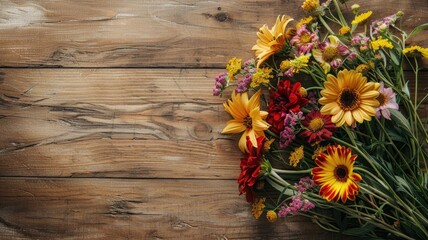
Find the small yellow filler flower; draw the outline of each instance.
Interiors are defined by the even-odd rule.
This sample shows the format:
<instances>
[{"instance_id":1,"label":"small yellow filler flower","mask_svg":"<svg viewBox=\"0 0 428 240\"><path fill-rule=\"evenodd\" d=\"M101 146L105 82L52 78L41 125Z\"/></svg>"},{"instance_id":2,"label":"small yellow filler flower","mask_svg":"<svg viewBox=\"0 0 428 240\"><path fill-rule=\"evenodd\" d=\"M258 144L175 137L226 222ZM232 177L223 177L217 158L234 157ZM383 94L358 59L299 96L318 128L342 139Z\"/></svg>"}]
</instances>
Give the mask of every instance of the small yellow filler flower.
<instances>
[{"instance_id":1,"label":"small yellow filler flower","mask_svg":"<svg viewBox=\"0 0 428 240\"><path fill-rule=\"evenodd\" d=\"M248 136L253 146L257 148L257 142L256 138L260 136L264 136L264 130L267 130L269 128L269 124L263 119L269 114L265 111L260 111L260 96L261 92L259 89L249 100L247 92L241 93L233 92L231 98L226 102L224 104L225 111L229 113L234 119L228 121L225 127L221 133L226 134L239 133L244 132L241 137L239 141L239 147L242 152L248 152L246 141L247 137Z\"/></svg>"},{"instance_id":2,"label":"small yellow filler flower","mask_svg":"<svg viewBox=\"0 0 428 240\"><path fill-rule=\"evenodd\" d=\"M252 79L252 81L250 85L253 88L255 88L261 85L262 84L267 85L269 82L272 77L273 79L273 75L271 74L273 69L271 68L260 68L253 74Z\"/></svg>"},{"instance_id":3,"label":"small yellow filler flower","mask_svg":"<svg viewBox=\"0 0 428 240\"><path fill-rule=\"evenodd\" d=\"M334 123L339 127L345 123L349 126L353 126L357 120L357 122L361 123L365 120L370 121L372 116L375 116L376 112L375 110L379 105L377 98L379 94L378 90L381 84L373 82L367 82L367 78L362 76L362 74L354 70L343 70L339 72L337 78L331 74L327 75L327 81L324 82L324 89L320 92L322 96L319 100L319 104L323 105L320 112L324 115L332 115L331 120Z\"/></svg>"},{"instance_id":4,"label":"small yellow filler flower","mask_svg":"<svg viewBox=\"0 0 428 240\"><path fill-rule=\"evenodd\" d=\"M226 67L226 70L228 70L228 73L229 81L232 82L234 78L234 75L240 70L241 70L242 63L242 59L237 59L236 57L232 57L234 58L230 59Z\"/></svg>"},{"instance_id":5,"label":"small yellow filler flower","mask_svg":"<svg viewBox=\"0 0 428 240\"><path fill-rule=\"evenodd\" d=\"M289 157L290 165L294 167L298 166L297 165L304 156L304 146L302 145L299 147L294 149L293 153L292 151Z\"/></svg>"},{"instance_id":6,"label":"small yellow filler flower","mask_svg":"<svg viewBox=\"0 0 428 240\"><path fill-rule=\"evenodd\" d=\"M387 48L392 49L393 47L392 43L387 39L383 39L382 37L377 38L379 39L373 40L370 43L371 48L375 51L379 50L381 48Z\"/></svg>"},{"instance_id":7,"label":"small yellow filler flower","mask_svg":"<svg viewBox=\"0 0 428 240\"><path fill-rule=\"evenodd\" d=\"M267 198L259 198L255 200L252 205L252 215L257 219L261 216L265 207L264 203L266 199Z\"/></svg>"}]
</instances>

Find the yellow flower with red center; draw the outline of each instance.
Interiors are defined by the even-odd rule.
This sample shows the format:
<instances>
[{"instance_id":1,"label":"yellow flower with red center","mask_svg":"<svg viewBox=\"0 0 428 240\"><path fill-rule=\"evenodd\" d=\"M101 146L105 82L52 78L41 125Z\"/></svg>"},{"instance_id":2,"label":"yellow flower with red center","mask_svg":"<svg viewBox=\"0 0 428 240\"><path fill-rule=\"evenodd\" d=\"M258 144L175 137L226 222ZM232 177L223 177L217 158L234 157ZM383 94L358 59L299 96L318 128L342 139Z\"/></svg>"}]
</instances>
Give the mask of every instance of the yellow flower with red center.
<instances>
[{"instance_id":1,"label":"yellow flower with red center","mask_svg":"<svg viewBox=\"0 0 428 240\"><path fill-rule=\"evenodd\" d=\"M316 149L314 150L314 154L312 155L312 159L315 160L318 156L320 154L326 151L328 146L331 146L329 145L325 146L317 145Z\"/></svg>"},{"instance_id":2,"label":"yellow flower with red center","mask_svg":"<svg viewBox=\"0 0 428 240\"><path fill-rule=\"evenodd\" d=\"M287 35L287 30L286 28L288 23L294 19L286 16L281 16L283 17L278 16L275 25L270 29L265 25L260 28L258 34L257 32L258 39L255 44L252 48L255 52L257 60L257 68L272 55L279 52L283 49Z\"/></svg>"},{"instance_id":3,"label":"yellow flower with red center","mask_svg":"<svg viewBox=\"0 0 428 240\"><path fill-rule=\"evenodd\" d=\"M264 135L264 130L267 130L269 128L269 124L263 119L269 114L265 111L260 111L260 96L261 92L259 89L249 100L247 92L241 93L241 94L234 92L232 94L231 99L224 103L225 111L229 113L234 119L228 121L225 127L221 133L226 134L239 133L244 132L239 141L239 147L242 152L248 152L246 141L248 136L253 146L257 148L257 142L256 138Z\"/></svg>"},{"instance_id":4,"label":"yellow flower with red center","mask_svg":"<svg viewBox=\"0 0 428 240\"><path fill-rule=\"evenodd\" d=\"M352 155L351 149L338 145L336 146L328 146L326 153L322 153L318 155L315 162L317 167L313 168L311 173L312 173L314 182L320 186L319 195L323 197L327 200L337 202L340 198L344 204L348 199L354 201L359 191L359 187L358 182L362 180L362 177L357 173L353 172L353 166L357 155Z\"/></svg>"},{"instance_id":5,"label":"yellow flower with red center","mask_svg":"<svg viewBox=\"0 0 428 240\"><path fill-rule=\"evenodd\" d=\"M327 80L324 84L324 89L320 92L322 96L319 100L319 103L323 106L320 111L322 115L332 115L331 120L334 123L339 127L346 123L349 126L354 125L356 121L361 123L365 120L370 121L372 116L376 114L375 110L379 105L377 98L379 94L378 90L381 84L373 82L367 82L367 78L362 76L362 74L354 70L343 70L339 72L337 78L331 74L327 75Z\"/></svg>"}]
</instances>

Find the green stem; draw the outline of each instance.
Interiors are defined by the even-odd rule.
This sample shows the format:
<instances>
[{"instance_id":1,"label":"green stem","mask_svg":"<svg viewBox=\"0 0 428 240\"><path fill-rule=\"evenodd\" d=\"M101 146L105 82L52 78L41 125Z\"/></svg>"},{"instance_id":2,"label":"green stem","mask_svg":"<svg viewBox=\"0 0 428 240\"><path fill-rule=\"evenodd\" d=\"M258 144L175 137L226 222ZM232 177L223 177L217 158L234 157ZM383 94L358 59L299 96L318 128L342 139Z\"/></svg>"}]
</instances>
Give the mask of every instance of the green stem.
<instances>
[{"instance_id":1,"label":"green stem","mask_svg":"<svg viewBox=\"0 0 428 240\"><path fill-rule=\"evenodd\" d=\"M336 9L338 15L342 26L348 26L346 21L343 15L339 5L337 1L338 0L333 0L334 5Z\"/></svg>"},{"instance_id":2,"label":"green stem","mask_svg":"<svg viewBox=\"0 0 428 240\"><path fill-rule=\"evenodd\" d=\"M334 32L325 21L323 17L321 15L319 16L318 17L320 21L330 34L334 35L335 34Z\"/></svg>"},{"instance_id":3,"label":"green stem","mask_svg":"<svg viewBox=\"0 0 428 240\"><path fill-rule=\"evenodd\" d=\"M312 169L302 170L287 170L272 168L272 171L276 172L274 173L278 173L295 174L305 174L310 173Z\"/></svg>"}]
</instances>

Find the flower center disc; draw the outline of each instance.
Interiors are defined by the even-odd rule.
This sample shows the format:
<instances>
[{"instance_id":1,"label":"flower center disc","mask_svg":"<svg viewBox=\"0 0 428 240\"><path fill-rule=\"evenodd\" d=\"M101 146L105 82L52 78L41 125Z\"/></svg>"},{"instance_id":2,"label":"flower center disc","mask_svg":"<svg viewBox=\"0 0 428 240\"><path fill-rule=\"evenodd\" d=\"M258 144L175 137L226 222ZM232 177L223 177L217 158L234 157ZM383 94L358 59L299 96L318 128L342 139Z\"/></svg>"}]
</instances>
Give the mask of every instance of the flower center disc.
<instances>
[{"instance_id":1,"label":"flower center disc","mask_svg":"<svg viewBox=\"0 0 428 240\"><path fill-rule=\"evenodd\" d=\"M320 130L324 127L324 123L325 124L323 119L319 117L312 119L309 124L308 128L313 132L316 132Z\"/></svg>"},{"instance_id":2,"label":"flower center disc","mask_svg":"<svg viewBox=\"0 0 428 240\"><path fill-rule=\"evenodd\" d=\"M300 38L300 40L302 43L306 43L310 42L311 38L309 34L308 33L304 33Z\"/></svg>"},{"instance_id":3,"label":"flower center disc","mask_svg":"<svg viewBox=\"0 0 428 240\"><path fill-rule=\"evenodd\" d=\"M358 107L360 102L360 97L359 93L356 90L352 89L346 88L342 90L339 95L339 104L342 109L346 111L351 111Z\"/></svg>"},{"instance_id":4,"label":"flower center disc","mask_svg":"<svg viewBox=\"0 0 428 240\"><path fill-rule=\"evenodd\" d=\"M344 182L346 182L348 178L348 168L346 166L342 165L338 165L335 169L334 171L334 175L337 181Z\"/></svg>"},{"instance_id":5,"label":"flower center disc","mask_svg":"<svg viewBox=\"0 0 428 240\"><path fill-rule=\"evenodd\" d=\"M379 100L379 106L383 106L385 104L386 100L386 96L384 94L380 93L378 97L377 98L378 102Z\"/></svg>"},{"instance_id":6,"label":"flower center disc","mask_svg":"<svg viewBox=\"0 0 428 240\"><path fill-rule=\"evenodd\" d=\"M243 123L247 128L252 128L252 118L248 116L244 118Z\"/></svg>"},{"instance_id":7,"label":"flower center disc","mask_svg":"<svg viewBox=\"0 0 428 240\"><path fill-rule=\"evenodd\" d=\"M339 53L338 49L335 47L329 46L325 48L323 54L323 60L327 62L331 62L332 61L338 57Z\"/></svg>"}]
</instances>

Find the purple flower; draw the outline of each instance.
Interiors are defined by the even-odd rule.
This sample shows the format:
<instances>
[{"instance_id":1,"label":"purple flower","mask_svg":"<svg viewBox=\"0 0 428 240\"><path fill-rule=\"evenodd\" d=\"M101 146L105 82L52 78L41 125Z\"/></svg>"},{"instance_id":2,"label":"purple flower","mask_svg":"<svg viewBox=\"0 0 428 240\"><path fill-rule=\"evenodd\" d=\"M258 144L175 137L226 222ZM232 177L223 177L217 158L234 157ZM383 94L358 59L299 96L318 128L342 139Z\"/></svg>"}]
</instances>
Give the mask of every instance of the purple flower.
<instances>
[{"instance_id":1,"label":"purple flower","mask_svg":"<svg viewBox=\"0 0 428 240\"><path fill-rule=\"evenodd\" d=\"M304 113L300 111L296 113L292 112L287 113L283 113L282 118L285 114L284 123L284 127L283 131L281 131L280 135L280 139L279 146L282 148L286 148L294 141L295 137L295 133L294 128L297 124L300 121L304 119L303 114Z\"/></svg>"},{"instance_id":2,"label":"purple flower","mask_svg":"<svg viewBox=\"0 0 428 240\"><path fill-rule=\"evenodd\" d=\"M395 23L395 22L399 17L395 14L386 17L380 20L373 21L370 27L373 34L376 35L385 30Z\"/></svg>"},{"instance_id":3,"label":"purple flower","mask_svg":"<svg viewBox=\"0 0 428 240\"><path fill-rule=\"evenodd\" d=\"M281 206L281 208L278 213L278 216L284 218L288 215L298 215L300 211L301 212L307 212L314 208L315 206L314 204L307 199L303 198L300 192L297 193L297 194L293 196L291 201L288 206L286 205Z\"/></svg>"},{"instance_id":4,"label":"purple flower","mask_svg":"<svg viewBox=\"0 0 428 240\"><path fill-rule=\"evenodd\" d=\"M213 95L216 96L220 95L220 94L224 89L227 85L227 81L226 78L228 73L226 72L222 73L221 73L215 78L215 82L213 90Z\"/></svg>"},{"instance_id":5,"label":"purple flower","mask_svg":"<svg viewBox=\"0 0 428 240\"><path fill-rule=\"evenodd\" d=\"M303 192L309 189L310 188L315 186L315 184L313 180L309 177L308 176L301 178L298 183L295 183L296 189L297 187L298 192Z\"/></svg>"},{"instance_id":6,"label":"purple flower","mask_svg":"<svg viewBox=\"0 0 428 240\"><path fill-rule=\"evenodd\" d=\"M281 131L280 135L280 139L279 146L282 148L286 148L293 142L295 138L295 134L293 129L289 127L285 127L283 131Z\"/></svg>"},{"instance_id":7,"label":"purple flower","mask_svg":"<svg viewBox=\"0 0 428 240\"><path fill-rule=\"evenodd\" d=\"M252 75L251 73L247 73L244 77L237 85L236 91L239 93L243 93L243 92L247 91L249 85L251 84L252 80Z\"/></svg>"}]
</instances>

